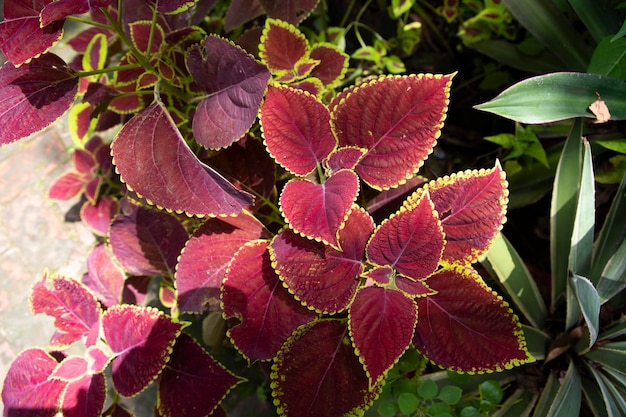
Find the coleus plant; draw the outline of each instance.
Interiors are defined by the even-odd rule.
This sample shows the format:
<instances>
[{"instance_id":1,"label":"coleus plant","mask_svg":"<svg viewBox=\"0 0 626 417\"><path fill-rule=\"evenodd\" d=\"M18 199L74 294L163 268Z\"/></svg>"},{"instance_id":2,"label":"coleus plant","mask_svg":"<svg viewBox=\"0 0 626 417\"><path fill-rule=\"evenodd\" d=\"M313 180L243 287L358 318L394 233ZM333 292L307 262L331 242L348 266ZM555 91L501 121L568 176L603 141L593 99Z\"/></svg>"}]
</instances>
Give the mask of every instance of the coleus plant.
<instances>
[{"instance_id":1,"label":"coleus plant","mask_svg":"<svg viewBox=\"0 0 626 417\"><path fill-rule=\"evenodd\" d=\"M31 289L31 310L54 317L56 330L48 348L28 348L13 361L1 391L6 415L131 415L121 398L134 396L156 384L155 416L226 415L219 403L243 379L219 364L189 327L196 314L219 313L227 320L229 341L249 363L270 362L270 386L278 414L286 416L337 416L361 414L379 394L388 371L411 344L435 365L461 372L480 373L502 370L533 360L526 348L519 321L507 303L486 285L472 265L487 251L506 218L507 186L501 167L461 172L422 184L416 175L435 145L445 119L453 75L385 76L369 79L335 94L334 89L346 72L348 56L331 43L310 45L295 25L316 6L302 1L281 21L275 15L281 1L254 3L267 15L258 41L259 60L230 41L195 25L206 21L212 4L188 2L157 3L5 0L5 21L0 24L0 44L9 61L0 70L0 137L5 145L49 126L69 109L77 146L74 154L75 170L57 181L49 193L52 198L71 198L82 192L90 212L82 217L102 236L87 259L87 271L82 280L47 274ZM48 50L61 38L63 23L70 18L89 26L68 41L79 55L69 64ZM381 204L400 204L396 212L376 224L373 214ZM159 282L159 308L149 305L146 289L151 282ZM83 355L63 353L66 347L83 343ZM362 196L365 188L378 192L374 203ZM111 144L100 137L112 127L116 133ZM401 204L396 199L405 192L410 194Z\"/></svg>"}]
</instances>

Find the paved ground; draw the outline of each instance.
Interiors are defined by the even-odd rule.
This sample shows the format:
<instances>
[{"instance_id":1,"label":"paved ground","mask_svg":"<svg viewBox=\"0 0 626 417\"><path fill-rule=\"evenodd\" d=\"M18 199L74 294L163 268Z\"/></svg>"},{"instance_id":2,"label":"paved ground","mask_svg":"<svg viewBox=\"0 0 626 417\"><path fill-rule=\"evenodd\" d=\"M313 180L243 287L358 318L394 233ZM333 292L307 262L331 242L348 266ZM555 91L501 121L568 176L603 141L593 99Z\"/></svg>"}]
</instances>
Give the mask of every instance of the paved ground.
<instances>
[{"instance_id":1,"label":"paved ground","mask_svg":"<svg viewBox=\"0 0 626 417\"><path fill-rule=\"evenodd\" d=\"M93 236L81 222L69 223L64 221L65 214L75 201L58 203L47 199L46 193L49 186L59 175L72 168L64 145L71 142L61 125L50 129L29 139L3 147L0 151L0 381L4 381L11 362L22 349L34 346L46 347L53 331L52 320L43 315L33 316L29 310L28 299L30 288L46 271L79 278L85 269L87 250L94 242Z\"/></svg>"}]
</instances>

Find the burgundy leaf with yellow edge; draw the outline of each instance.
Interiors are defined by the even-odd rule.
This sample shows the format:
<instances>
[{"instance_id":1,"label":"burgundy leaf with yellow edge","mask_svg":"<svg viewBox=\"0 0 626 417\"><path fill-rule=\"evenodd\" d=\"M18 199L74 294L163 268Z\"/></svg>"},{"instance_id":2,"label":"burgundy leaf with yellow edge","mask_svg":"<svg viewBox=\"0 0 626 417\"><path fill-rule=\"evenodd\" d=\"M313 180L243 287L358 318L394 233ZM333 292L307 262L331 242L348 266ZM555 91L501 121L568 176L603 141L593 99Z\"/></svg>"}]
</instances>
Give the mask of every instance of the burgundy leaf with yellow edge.
<instances>
[{"instance_id":1,"label":"burgundy leaf with yellow edge","mask_svg":"<svg viewBox=\"0 0 626 417\"><path fill-rule=\"evenodd\" d=\"M204 51L197 47L191 49L187 55L187 64L194 79L206 94L206 98L199 103L193 117L192 126L195 140L205 147L214 149L226 147L243 137L250 128L255 120L271 74L265 66L259 63L242 49L227 40L214 36L208 36L203 44Z\"/></svg>"},{"instance_id":2,"label":"burgundy leaf with yellow edge","mask_svg":"<svg viewBox=\"0 0 626 417\"><path fill-rule=\"evenodd\" d=\"M446 238L446 245L443 256L444 260L450 263L459 262L470 264L474 262L489 249L496 235L501 229L504 222L508 197L507 183L505 179L505 174L497 162L495 167L489 170L467 171L440 178L429 183L422 189L418 191L407 200L408 205L418 198L427 190L439 215Z\"/></svg>"},{"instance_id":3,"label":"burgundy leaf with yellow edge","mask_svg":"<svg viewBox=\"0 0 626 417\"><path fill-rule=\"evenodd\" d=\"M169 275L173 273L178 257L188 238L187 232L178 219L171 214L143 207L135 207L130 214L120 214L112 222L109 232L109 243L113 253L124 269L131 275Z\"/></svg>"},{"instance_id":4,"label":"burgundy leaf with yellow edge","mask_svg":"<svg viewBox=\"0 0 626 417\"><path fill-rule=\"evenodd\" d=\"M382 380L388 371L410 345L417 321L417 307L413 300L395 289L375 287L364 287L358 291L349 311L349 324L350 334L358 356L361 360L373 386Z\"/></svg>"},{"instance_id":5,"label":"burgundy leaf with yellow edge","mask_svg":"<svg viewBox=\"0 0 626 417\"><path fill-rule=\"evenodd\" d=\"M440 271L428 278L427 283L437 293L429 296L416 299L419 311L419 318L413 340L414 346L427 358L439 366L459 372L476 373L499 371L523 364L534 360L527 350L520 323L506 302L487 286L475 270L466 266L455 266Z\"/></svg>"},{"instance_id":6,"label":"burgundy leaf with yellow edge","mask_svg":"<svg viewBox=\"0 0 626 417\"><path fill-rule=\"evenodd\" d=\"M58 21L45 25L40 23L40 14L43 8L52 1L46 0L5 0L4 5L4 19L0 24L0 48L8 61L15 66L19 66L42 54L57 43L63 35L63 21Z\"/></svg>"},{"instance_id":7,"label":"burgundy leaf with yellow edge","mask_svg":"<svg viewBox=\"0 0 626 417\"><path fill-rule=\"evenodd\" d=\"M235 217L217 218L208 220L194 232L183 250L178 262L175 278L178 308L182 312L190 312L201 313L207 310L216 310L219 306L219 293L222 282L225 277L226 270L236 252L249 241L268 237L263 224L248 212L245 211Z\"/></svg>"},{"instance_id":8,"label":"burgundy leaf with yellow edge","mask_svg":"<svg viewBox=\"0 0 626 417\"><path fill-rule=\"evenodd\" d=\"M410 278L404 276L400 274L396 274L394 281L395 287L402 292L412 298L417 297L423 297L429 295L436 293L426 284L426 279L422 280L414 280Z\"/></svg>"},{"instance_id":9,"label":"burgundy leaf with yellow edge","mask_svg":"<svg viewBox=\"0 0 626 417\"><path fill-rule=\"evenodd\" d=\"M221 296L223 311L226 318L238 318L240 323L229 329L228 334L236 348L250 361L273 359L280 348L296 328L315 319L315 314L300 304L287 291L272 268L268 251L268 241L258 240L247 243L237 252L228 269L227 275L222 287Z\"/></svg>"},{"instance_id":10,"label":"burgundy leaf with yellow edge","mask_svg":"<svg viewBox=\"0 0 626 417\"><path fill-rule=\"evenodd\" d=\"M95 246L90 253L87 260L87 272L82 276L82 283L94 293L102 305L107 308L120 303L125 277L123 273L112 258L104 243Z\"/></svg>"},{"instance_id":11,"label":"burgundy leaf with yellow edge","mask_svg":"<svg viewBox=\"0 0 626 417\"><path fill-rule=\"evenodd\" d=\"M29 300L32 312L36 314L43 313L54 318L54 323L56 330L49 344L59 349L70 346L97 329L101 311L97 300L85 286L78 281L61 276L53 276L49 278L45 273L42 279L33 286ZM53 287L48 289L48 284Z\"/></svg>"},{"instance_id":12,"label":"burgundy leaf with yellow edge","mask_svg":"<svg viewBox=\"0 0 626 417\"><path fill-rule=\"evenodd\" d=\"M318 63L311 71L310 76L318 79L326 86L332 85L340 80L344 75L348 67L349 57L343 52L333 45L327 44L319 43L312 47L309 55L311 59L318 61Z\"/></svg>"},{"instance_id":13,"label":"burgundy leaf with yellow edge","mask_svg":"<svg viewBox=\"0 0 626 417\"><path fill-rule=\"evenodd\" d=\"M372 386L350 342L347 323L337 320L321 320L301 326L288 341L284 344L274 362L271 375L274 400L280 416L287 417L334 417L360 415L368 408L381 391L382 384Z\"/></svg>"},{"instance_id":14,"label":"burgundy leaf with yellow edge","mask_svg":"<svg viewBox=\"0 0 626 417\"><path fill-rule=\"evenodd\" d=\"M285 87L274 87L270 86L266 94L265 100L261 108L260 120L267 149L276 162L288 170L299 176L306 176L315 170L316 166L332 152L336 145L336 140L331 130L329 120L329 113L325 106L313 96L303 91Z\"/></svg>"},{"instance_id":15,"label":"burgundy leaf with yellow edge","mask_svg":"<svg viewBox=\"0 0 626 417\"><path fill-rule=\"evenodd\" d=\"M153 26L151 21L137 21L129 24L129 28L131 39L135 47L143 54L148 56L157 53L163 42L165 37L164 31L158 23Z\"/></svg>"},{"instance_id":16,"label":"burgundy leaf with yellow edge","mask_svg":"<svg viewBox=\"0 0 626 417\"><path fill-rule=\"evenodd\" d=\"M295 234L289 229L284 229L273 240L270 249L274 268L288 289L304 304L318 311L326 313L334 313L345 310L352 301L358 286L358 277L361 272L365 246L374 226L373 219L362 209L354 206L344 226L339 232L339 243L341 251L319 242L314 242Z\"/></svg>"},{"instance_id":17,"label":"burgundy leaf with yellow edge","mask_svg":"<svg viewBox=\"0 0 626 417\"><path fill-rule=\"evenodd\" d=\"M387 265L392 267L399 273L416 280L426 278L435 271L440 261L444 246L444 235L436 212L428 194L424 194L421 199L409 207L404 207L384 221L375 231L367 247L367 258L373 264L382 266Z\"/></svg>"},{"instance_id":18,"label":"burgundy leaf with yellow edge","mask_svg":"<svg viewBox=\"0 0 626 417\"><path fill-rule=\"evenodd\" d=\"M97 374L86 374L79 379L74 380L70 382L64 392L61 404L61 409L64 417L101 417L107 395L106 394L106 376L102 373Z\"/></svg>"},{"instance_id":19,"label":"burgundy leaf with yellow edge","mask_svg":"<svg viewBox=\"0 0 626 417\"><path fill-rule=\"evenodd\" d=\"M440 133L447 110L452 75L442 75L423 74L404 76L387 76L363 83L345 90L332 101L330 107L332 125L340 146L355 146L369 151L358 164L356 171L365 182L376 189L386 189L398 186L416 173L432 150Z\"/></svg>"},{"instance_id":20,"label":"burgundy leaf with yellow edge","mask_svg":"<svg viewBox=\"0 0 626 417\"><path fill-rule=\"evenodd\" d=\"M41 348L30 348L23 351L13 360L5 378L2 389L2 400L5 415L35 415L39 417L53 417L57 415L58 405L62 394L67 385L67 381L58 380L49 378L59 363L53 357Z\"/></svg>"},{"instance_id":21,"label":"burgundy leaf with yellow edge","mask_svg":"<svg viewBox=\"0 0 626 417\"><path fill-rule=\"evenodd\" d=\"M101 196L94 205L90 201L86 201L81 208L80 213L81 220L89 227L94 234L101 236L105 236L107 233L112 220L119 211L119 204L116 199L110 196Z\"/></svg>"},{"instance_id":22,"label":"burgundy leaf with yellow edge","mask_svg":"<svg viewBox=\"0 0 626 417\"><path fill-rule=\"evenodd\" d=\"M103 7L107 7L111 2L111 0L57 0L53 1L44 1L46 4L41 11L40 20L41 27L45 27L54 22L62 20L70 16L84 14L92 10Z\"/></svg>"},{"instance_id":23,"label":"burgundy leaf with yellow edge","mask_svg":"<svg viewBox=\"0 0 626 417\"><path fill-rule=\"evenodd\" d=\"M368 150L354 147L342 147L332 152L323 162L327 172L330 175L342 169L346 169L353 170L361 159L367 152Z\"/></svg>"},{"instance_id":24,"label":"burgundy leaf with yellow edge","mask_svg":"<svg viewBox=\"0 0 626 417\"><path fill-rule=\"evenodd\" d=\"M162 371L169 359L174 343L182 328L181 324L173 321L158 310L154 308L129 305L115 305L105 312L102 319L102 327L104 339L115 355L112 365L112 378L115 389L122 395L128 397L136 395L148 386Z\"/></svg>"},{"instance_id":25,"label":"burgundy leaf with yellow edge","mask_svg":"<svg viewBox=\"0 0 626 417\"><path fill-rule=\"evenodd\" d=\"M200 162L188 146L162 103L155 102L128 121L118 133L112 145L112 152L117 170L130 188L152 203L164 208L193 215L234 215L252 203L252 196L245 192L238 190L214 170Z\"/></svg>"},{"instance_id":26,"label":"burgundy leaf with yellow edge","mask_svg":"<svg viewBox=\"0 0 626 417\"><path fill-rule=\"evenodd\" d=\"M294 26L284 21L269 18L266 21L259 47L259 54L262 61L273 73L292 72L295 68L297 63L308 55L309 51L309 46L305 36Z\"/></svg>"},{"instance_id":27,"label":"burgundy leaf with yellow edge","mask_svg":"<svg viewBox=\"0 0 626 417\"><path fill-rule=\"evenodd\" d=\"M159 383L158 398L158 406L159 415L165 417L202 416L207 416L214 410L230 390L243 380L231 373L215 360L190 336L183 333L177 339L166 368L164 369Z\"/></svg>"},{"instance_id":28,"label":"burgundy leaf with yellow edge","mask_svg":"<svg viewBox=\"0 0 626 417\"><path fill-rule=\"evenodd\" d=\"M40 131L49 126L62 116L71 106L77 93L78 79L73 72L60 57L52 54L46 54L17 68L11 63L4 64L0 70L0 114L2 118L0 125L0 146L11 143Z\"/></svg>"},{"instance_id":29,"label":"burgundy leaf with yellow edge","mask_svg":"<svg viewBox=\"0 0 626 417\"><path fill-rule=\"evenodd\" d=\"M359 179L353 171L341 170L331 176L322 184L299 178L293 179L286 184L280 196L280 205L284 216L290 227L303 236L338 247L337 233L344 224L359 191Z\"/></svg>"}]
</instances>

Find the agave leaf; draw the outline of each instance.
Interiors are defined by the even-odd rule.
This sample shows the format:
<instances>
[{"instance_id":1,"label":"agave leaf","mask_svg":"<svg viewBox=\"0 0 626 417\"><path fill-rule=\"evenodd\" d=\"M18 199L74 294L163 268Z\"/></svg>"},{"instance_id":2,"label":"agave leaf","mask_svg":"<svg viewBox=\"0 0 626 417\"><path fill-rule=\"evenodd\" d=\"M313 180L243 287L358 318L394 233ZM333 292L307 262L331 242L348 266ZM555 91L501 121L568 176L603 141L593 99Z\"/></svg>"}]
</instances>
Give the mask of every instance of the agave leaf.
<instances>
[{"instance_id":1,"label":"agave leaf","mask_svg":"<svg viewBox=\"0 0 626 417\"><path fill-rule=\"evenodd\" d=\"M603 375L601 371L597 369L587 362L585 362L586 368L592 375L596 383L600 390L602 399L604 403L606 414L610 417L616 417L623 416L626 411L626 406L622 394L618 392L612 382Z\"/></svg>"},{"instance_id":2,"label":"agave leaf","mask_svg":"<svg viewBox=\"0 0 626 417\"><path fill-rule=\"evenodd\" d=\"M522 388L518 389L506 399L504 403L490 416L494 417L529 417L540 395Z\"/></svg>"},{"instance_id":3,"label":"agave leaf","mask_svg":"<svg viewBox=\"0 0 626 417\"><path fill-rule=\"evenodd\" d=\"M575 416L579 415L582 395L581 394L581 377L573 361L570 361L565 377L559 382L561 384L556 393L551 399L551 403L547 415L549 417L571 416Z\"/></svg>"},{"instance_id":4,"label":"agave leaf","mask_svg":"<svg viewBox=\"0 0 626 417\"><path fill-rule=\"evenodd\" d=\"M616 338L625 334L626 334L626 317L622 317L621 319L614 323L609 326L599 335L598 340L606 340Z\"/></svg>"},{"instance_id":5,"label":"agave leaf","mask_svg":"<svg viewBox=\"0 0 626 417\"><path fill-rule=\"evenodd\" d=\"M542 74L564 70L564 66L556 56L545 50L537 56L527 55L521 52L515 44L503 40L495 39L488 39L467 45L471 48L499 62L520 70L532 73L540 73Z\"/></svg>"},{"instance_id":6,"label":"agave leaf","mask_svg":"<svg viewBox=\"0 0 626 417\"><path fill-rule=\"evenodd\" d=\"M522 325L522 329L524 333L524 339L526 340L527 348L530 354L537 360L544 360L546 356L547 349L553 341L551 337L547 334L540 330L539 328L526 325Z\"/></svg>"},{"instance_id":7,"label":"agave leaf","mask_svg":"<svg viewBox=\"0 0 626 417\"><path fill-rule=\"evenodd\" d=\"M545 304L535 281L521 258L517 252L507 239L500 233L498 233L491 247L482 263L489 270L491 275L498 278L519 311L521 311L524 315L535 328L542 328L548 314Z\"/></svg>"},{"instance_id":8,"label":"agave leaf","mask_svg":"<svg viewBox=\"0 0 626 417\"><path fill-rule=\"evenodd\" d=\"M604 0L591 2L584 0L569 0L568 3L574 10L596 42L600 42L603 38L614 35L619 29L622 22L619 18L619 14L615 12L615 7L610 1Z\"/></svg>"},{"instance_id":9,"label":"agave leaf","mask_svg":"<svg viewBox=\"0 0 626 417\"><path fill-rule=\"evenodd\" d=\"M626 376L626 347L624 342L614 342L595 347L585 355L585 358L590 359L601 364L604 368L608 367L614 369L618 372Z\"/></svg>"},{"instance_id":10,"label":"agave leaf","mask_svg":"<svg viewBox=\"0 0 626 417\"><path fill-rule=\"evenodd\" d=\"M523 123L533 124L546 123L577 117L594 118L593 114L588 111L588 107L597 100L599 95L609 108L612 120L621 120L626 118L626 84L616 79L601 75L585 73L560 72L530 78L522 81L508 88L491 101L475 106L476 109L489 112Z\"/></svg>"},{"instance_id":11,"label":"agave leaf","mask_svg":"<svg viewBox=\"0 0 626 417\"><path fill-rule=\"evenodd\" d=\"M569 279L569 286L575 297L573 301L577 304L577 308L571 310L576 310L580 313L581 312L588 327L590 336L588 344L586 348L590 348L596 341L599 329L600 301L600 297L590 281L586 278L577 274L573 274ZM571 323L565 328L569 328L575 324ZM568 313L571 311L568 305Z\"/></svg>"},{"instance_id":12,"label":"agave leaf","mask_svg":"<svg viewBox=\"0 0 626 417\"><path fill-rule=\"evenodd\" d=\"M623 290L626 286L626 262L623 261L626 259L626 240L623 240L619 248L608 261L597 286L598 292L603 303L609 300Z\"/></svg>"}]
</instances>

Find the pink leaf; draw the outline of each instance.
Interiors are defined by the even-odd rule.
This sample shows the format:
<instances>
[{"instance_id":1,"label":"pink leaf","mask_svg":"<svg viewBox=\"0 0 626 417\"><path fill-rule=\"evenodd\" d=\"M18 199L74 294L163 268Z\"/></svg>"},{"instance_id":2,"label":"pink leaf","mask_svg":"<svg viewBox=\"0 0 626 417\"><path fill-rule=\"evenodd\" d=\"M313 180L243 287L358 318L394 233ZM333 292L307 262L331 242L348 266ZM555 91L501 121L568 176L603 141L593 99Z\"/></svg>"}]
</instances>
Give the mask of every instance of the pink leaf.
<instances>
[{"instance_id":1,"label":"pink leaf","mask_svg":"<svg viewBox=\"0 0 626 417\"><path fill-rule=\"evenodd\" d=\"M84 176L76 172L72 171L61 175L52 185L48 191L48 196L50 199L63 200L68 200L79 195L85 186L85 181Z\"/></svg>"},{"instance_id":2,"label":"pink leaf","mask_svg":"<svg viewBox=\"0 0 626 417\"><path fill-rule=\"evenodd\" d=\"M77 356L71 356L64 359L57 367L49 377L52 378L67 381L74 381L82 379L87 374L88 368L88 363L84 358Z\"/></svg>"},{"instance_id":3,"label":"pink leaf","mask_svg":"<svg viewBox=\"0 0 626 417\"><path fill-rule=\"evenodd\" d=\"M105 339L111 349L116 356L113 360L112 371L113 384L120 394L128 397L133 396L140 392L160 374L168 360L174 343L182 328L181 323L176 323L156 309L129 305L118 305L110 308L104 315L102 321L102 327Z\"/></svg>"},{"instance_id":4,"label":"pink leaf","mask_svg":"<svg viewBox=\"0 0 626 417\"><path fill-rule=\"evenodd\" d=\"M75 280L59 276L54 276L49 279L52 289L47 288L48 277L45 273L43 278L33 286L30 298L31 311L35 314L43 313L54 318L56 330L50 343L54 347L64 348L73 344L89 334L93 327L99 322L101 310L96 299L84 285Z\"/></svg>"},{"instance_id":5,"label":"pink leaf","mask_svg":"<svg viewBox=\"0 0 626 417\"><path fill-rule=\"evenodd\" d=\"M314 171L317 164L327 157L337 144L330 128L328 109L313 96L300 90L292 89L288 87L273 87L269 86L261 111L260 117L265 143L270 154L283 167L299 176L305 176Z\"/></svg>"},{"instance_id":6,"label":"pink leaf","mask_svg":"<svg viewBox=\"0 0 626 417\"><path fill-rule=\"evenodd\" d=\"M248 243L237 252L228 270L227 277L222 286L221 297L225 318L237 317L241 323L229 329L228 334L239 351L250 361L272 359L283 344L297 327L314 319L316 315L302 306L284 288L271 266L269 254L267 250L268 242L259 240Z\"/></svg>"},{"instance_id":7,"label":"pink leaf","mask_svg":"<svg viewBox=\"0 0 626 417\"><path fill-rule=\"evenodd\" d=\"M176 287L178 298L178 307L180 311L201 313L207 309L207 304L211 304L214 309L219 307L219 292L228 266L236 252L246 243L266 236L266 232L262 223L249 213L244 211L239 216L216 219L210 219L197 229L186 245L180 257L177 267L175 278Z\"/></svg>"},{"instance_id":8,"label":"pink leaf","mask_svg":"<svg viewBox=\"0 0 626 417\"><path fill-rule=\"evenodd\" d=\"M286 184L281 194L280 201L281 208L286 220L297 233L317 241L321 241L332 246L338 247L337 233L344 224L359 191L358 178L354 172L346 170L342 170L329 177L324 184L319 184L303 179L293 179Z\"/></svg>"},{"instance_id":9,"label":"pink leaf","mask_svg":"<svg viewBox=\"0 0 626 417\"><path fill-rule=\"evenodd\" d=\"M376 287L367 287L359 290L349 310L349 324L350 332L357 354L361 358L372 385L376 384L383 379L387 372L410 345L417 320L417 307L412 300L400 292L392 289Z\"/></svg>"},{"instance_id":10,"label":"pink leaf","mask_svg":"<svg viewBox=\"0 0 626 417\"><path fill-rule=\"evenodd\" d=\"M63 399L61 404L61 408L64 417L100 417L103 410L106 398L106 383L104 374L101 373L92 375L86 375L80 379L69 383L63 395Z\"/></svg>"},{"instance_id":11,"label":"pink leaf","mask_svg":"<svg viewBox=\"0 0 626 417\"><path fill-rule=\"evenodd\" d=\"M326 168L329 173L332 174L342 169L354 170L356 166L362 158L367 152L368 150L354 147L343 147L332 152L324 162Z\"/></svg>"},{"instance_id":12,"label":"pink leaf","mask_svg":"<svg viewBox=\"0 0 626 417\"><path fill-rule=\"evenodd\" d=\"M95 205L88 201L84 203L81 208L80 215L83 222L96 234L104 237L107 233L112 220L119 211L119 203L113 197L107 196L102 196L95 204Z\"/></svg>"},{"instance_id":13,"label":"pink leaf","mask_svg":"<svg viewBox=\"0 0 626 417\"><path fill-rule=\"evenodd\" d=\"M419 310L419 318L413 342L414 346L425 356L439 366L461 372L481 373L508 369L534 360L527 351L520 323L506 302L486 285L475 270L468 267L456 267L439 271L427 280L428 285L438 293L416 300Z\"/></svg>"},{"instance_id":14,"label":"pink leaf","mask_svg":"<svg viewBox=\"0 0 626 417\"><path fill-rule=\"evenodd\" d=\"M342 251L320 243L311 241L296 235L290 229L285 229L276 236L271 245L271 253L274 268L287 287L302 303L320 312L333 313L346 309L354 297L358 284L358 277L362 270L362 264L365 246L374 227L372 218L360 208L353 208L343 229L339 230L339 241Z\"/></svg>"},{"instance_id":15,"label":"pink leaf","mask_svg":"<svg viewBox=\"0 0 626 417\"><path fill-rule=\"evenodd\" d=\"M91 290L105 307L109 307L120 303L121 296L124 283L124 273L117 267L105 245L101 243L94 247L88 257L87 262L87 272L83 275L82 280L83 284Z\"/></svg>"},{"instance_id":16,"label":"pink leaf","mask_svg":"<svg viewBox=\"0 0 626 417\"><path fill-rule=\"evenodd\" d=\"M452 76L423 74L406 76L389 76L373 80L345 90L330 104L331 122L340 146L354 146L369 150L355 169L361 178L375 189L386 189L398 186L416 173L432 150L440 133L446 113Z\"/></svg>"},{"instance_id":17,"label":"pink leaf","mask_svg":"<svg viewBox=\"0 0 626 417\"><path fill-rule=\"evenodd\" d=\"M246 206L252 203L252 196L236 189L214 170L200 162L190 149L162 104L157 102L142 111L125 124L112 144L112 152L118 172L129 187L156 205L175 211L183 211L192 215L233 215L238 213Z\"/></svg>"}]
</instances>

